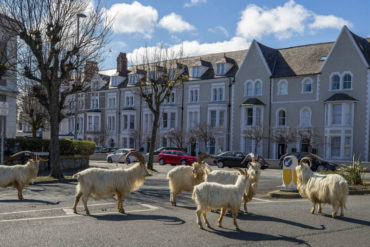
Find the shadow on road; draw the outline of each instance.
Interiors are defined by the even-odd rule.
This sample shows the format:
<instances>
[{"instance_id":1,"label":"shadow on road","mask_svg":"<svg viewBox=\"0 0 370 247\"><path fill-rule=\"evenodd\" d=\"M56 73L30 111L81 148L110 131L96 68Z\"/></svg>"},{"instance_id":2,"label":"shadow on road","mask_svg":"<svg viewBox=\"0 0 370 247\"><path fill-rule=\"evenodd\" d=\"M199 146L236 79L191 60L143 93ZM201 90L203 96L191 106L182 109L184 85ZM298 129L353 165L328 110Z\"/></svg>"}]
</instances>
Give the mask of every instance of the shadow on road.
<instances>
[{"instance_id":1,"label":"shadow on road","mask_svg":"<svg viewBox=\"0 0 370 247\"><path fill-rule=\"evenodd\" d=\"M26 199L21 200L15 199L11 199L9 200L0 200L0 203L30 203L30 202L37 203L42 203L48 205L59 205L60 201L54 202L42 200Z\"/></svg>"},{"instance_id":2,"label":"shadow on road","mask_svg":"<svg viewBox=\"0 0 370 247\"><path fill-rule=\"evenodd\" d=\"M93 215L89 216L99 220L112 221L135 221L139 220L148 221L159 221L164 222L165 225L181 225L187 222L177 217L166 216L156 215L149 215L133 214L129 213L131 214L119 215L116 214L112 215Z\"/></svg>"},{"instance_id":3,"label":"shadow on road","mask_svg":"<svg viewBox=\"0 0 370 247\"><path fill-rule=\"evenodd\" d=\"M269 221L286 224L302 228L313 230L324 230L326 229L324 225L321 225L321 227L316 227L300 223L292 221L274 217L270 216L262 215L258 215L249 213L247 214L239 214L238 218L240 219L244 219L250 221ZM228 217L231 217L229 214Z\"/></svg>"},{"instance_id":4,"label":"shadow on road","mask_svg":"<svg viewBox=\"0 0 370 247\"><path fill-rule=\"evenodd\" d=\"M281 241L294 243L299 244L303 244L307 246L310 246L306 241L292 237L285 236L281 235L277 236L261 233L253 232L249 232L239 229L235 231L225 231L214 228L207 228L209 229L205 229L205 231L216 234L223 237L236 240L255 241ZM225 228L221 228L219 229L223 229ZM224 229L227 230L229 229Z\"/></svg>"},{"instance_id":5,"label":"shadow on road","mask_svg":"<svg viewBox=\"0 0 370 247\"><path fill-rule=\"evenodd\" d=\"M370 221L368 221L352 218L338 216L333 220L337 220L346 222L356 224L367 226L370 226ZM324 214L322 215L328 218L332 218L332 216L328 214Z\"/></svg>"}]
</instances>

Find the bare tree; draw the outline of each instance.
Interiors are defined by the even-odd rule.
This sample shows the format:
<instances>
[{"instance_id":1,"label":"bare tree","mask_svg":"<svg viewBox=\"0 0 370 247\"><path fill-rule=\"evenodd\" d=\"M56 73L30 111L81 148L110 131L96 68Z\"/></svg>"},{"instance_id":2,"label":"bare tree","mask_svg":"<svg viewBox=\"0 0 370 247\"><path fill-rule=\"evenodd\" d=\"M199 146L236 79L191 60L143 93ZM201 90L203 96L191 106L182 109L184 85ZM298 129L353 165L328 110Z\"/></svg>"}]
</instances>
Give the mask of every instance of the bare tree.
<instances>
[{"instance_id":1,"label":"bare tree","mask_svg":"<svg viewBox=\"0 0 370 247\"><path fill-rule=\"evenodd\" d=\"M16 62L23 71L22 75L35 83L34 92L39 101L48 110L51 136L49 149L50 153L51 171L50 175L57 178L63 177L59 159L60 154L59 145L59 124L63 118L62 110L67 95L77 93L83 88L82 80L71 80L71 75L80 69L87 61L98 61L102 56L103 48L106 43L110 28L111 22L107 20L108 16L101 9L100 1L95 1L95 7L91 7L90 1L86 0L71 1L67 0L0 0L0 17L1 15L0 28L7 34L19 37L17 58ZM83 17L80 28L76 29L79 17Z\"/></svg>"},{"instance_id":2,"label":"bare tree","mask_svg":"<svg viewBox=\"0 0 370 247\"><path fill-rule=\"evenodd\" d=\"M140 147L139 147L141 143L140 138L141 140L141 135L140 131L136 130L131 130L129 134L130 138L132 138L135 142L137 145L138 149L142 148Z\"/></svg>"},{"instance_id":3,"label":"bare tree","mask_svg":"<svg viewBox=\"0 0 370 247\"><path fill-rule=\"evenodd\" d=\"M36 138L36 133L38 129L45 129L47 126L48 113L44 106L39 103L38 99L32 96L32 94L27 94L23 92L18 98L19 100L19 108L21 115L22 123L24 123L28 124L31 128L32 133L32 137Z\"/></svg>"},{"instance_id":4,"label":"bare tree","mask_svg":"<svg viewBox=\"0 0 370 247\"><path fill-rule=\"evenodd\" d=\"M167 136L171 141L177 148L184 148L183 145L183 131L179 128L175 128L177 129L171 128L173 129L170 129L167 135Z\"/></svg>"},{"instance_id":5,"label":"bare tree","mask_svg":"<svg viewBox=\"0 0 370 247\"><path fill-rule=\"evenodd\" d=\"M149 57L148 53L143 56L143 64L137 67L137 68L145 72L145 76L138 78L138 87L140 95L150 110L153 114L153 123L149 153L148 168L153 170L153 156L157 133L159 126L161 107L164 101L170 98L172 92L176 85L180 84L188 78L186 66L180 63L178 59L182 56L182 51L178 52L169 52L167 49L159 48L152 53L152 57Z\"/></svg>"},{"instance_id":6,"label":"bare tree","mask_svg":"<svg viewBox=\"0 0 370 247\"><path fill-rule=\"evenodd\" d=\"M214 139L216 135L214 127L213 127L205 122L203 122L198 124L197 124L195 128L190 131L190 134L191 138L199 139L204 145L204 152L206 152L207 148L207 144Z\"/></svg>"},{"instance_id":7,"label":"bare tree","mask_svg":"<svg viewBox=\"0 0 370 247\"><path fill-rule=\"evenodd\" d=\"M275 129L272 136L271 135L271 140L276 143L285 145L285 149L287 148L288 144L293 143L297 141L297 133L295 129L287 128L278 128L280 129Z\"/></svg>"},{"instance_id":8,"label":"bare tree","mask_svg":"<svg viewBox=\"0 0 370 247\"><path fill-rule=\"evenodd\" d=\"M244 130L243 131L243 135L244 133L245 137L251 140L254 140L254 152L257 152L258 145L260 144L262 140L267 138L267 136L265 134L265 127L261 125L256 125Z\"/></svg>"},{"instance_id":9,"label":"bare tree","mask_svg":"<svg viewBox=\"0 0 370 247\"><path fill-rule=\"evenodd\" d=\"M298 129L297 131L297 135L301 142L307 145L307 151L311 153L313 148L313 147L317 147L322 145L323 144L323 139L319 132L319 130L315 128L311 127L307 127L307 128Z\"/></svg>"}]
</instances>

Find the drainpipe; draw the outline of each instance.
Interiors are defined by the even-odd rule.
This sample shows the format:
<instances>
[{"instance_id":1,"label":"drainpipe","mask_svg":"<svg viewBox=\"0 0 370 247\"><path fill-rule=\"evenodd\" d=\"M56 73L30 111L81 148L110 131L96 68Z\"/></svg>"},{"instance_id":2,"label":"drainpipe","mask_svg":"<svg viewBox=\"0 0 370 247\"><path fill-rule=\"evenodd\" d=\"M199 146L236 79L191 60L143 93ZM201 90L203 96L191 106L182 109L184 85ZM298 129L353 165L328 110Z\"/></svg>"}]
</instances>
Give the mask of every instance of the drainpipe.
<instances>
[{"instance_id":1,"label":"drainpipe","mask_svg":"<svg viewBox=\"0 0 370 247\"><path fill-rule=\"evenodd\" d=\"M142 95L140 94L139 112L139 137L138 135L139 143L139 150L141 149L141 145L142 145L141 141L142 127Z\"/></svg>"},{"instance_id":2,"label":"drainpipe","mask_svg":"<svg viewBox=\"0 0 370 247\"><path fill-rule=\"evenodd\" d=\"M229 95L228 104L228 116L227 133L227 150L230 150L231 145L231 99L232 86L235 82L235 77L228 77L229 81L229 86L228 84L229 90L228 90Z\"/></svg>"},{"instance_id":3,"label":"drainpipe","mask_svg":"<svg viewBox=\"0 0 370 247\"><path fill-rule=\"evenodd\" d=\"M118 114L117 120L118 124L116 128L117 132L117 141L116 143L118 149L120 146L120 136L121 120L120 116L121 110L121 90L122 89L118 88L118 111L117 116Z\"/></svg>"},{"instance_id":4,"label":"drainpipe","mask_svg":"<svg viewBox=\"0 0 370 247\"><path fill-rule=\"evenodd\" d=\"M271 158L272 158L270 154L271 138L271 116L272 108L271 110L272 104L272 78L270 75L269 80L269 93L270 97L269 102L269 109L268 126L268 157Z\"/></svg>"},{"instance_id":5,"label":"drainpipe","mask_svg":"<svg viewBox=\"0 0 370 247\"><path fill-rule=\"evenodd\" d=\"M184 141L183 139L184 135L183 131L184 119L184 82L182 82L182 96L181 111L181 122L180 126L181 130L181 147L184 148L183 145L183 141Z\"/></svg>"}]
</instances>

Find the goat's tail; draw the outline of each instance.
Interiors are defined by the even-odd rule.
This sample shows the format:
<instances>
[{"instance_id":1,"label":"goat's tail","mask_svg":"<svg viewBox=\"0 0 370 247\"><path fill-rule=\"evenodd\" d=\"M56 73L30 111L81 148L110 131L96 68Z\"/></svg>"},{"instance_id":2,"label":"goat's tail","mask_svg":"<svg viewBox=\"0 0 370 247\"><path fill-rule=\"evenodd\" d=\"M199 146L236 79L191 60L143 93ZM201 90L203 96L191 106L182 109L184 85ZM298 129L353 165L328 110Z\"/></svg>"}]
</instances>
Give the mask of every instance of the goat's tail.
<instances>
[{"instance_id":1,"label":"goat's tail","mask_svg":"<svg viewBox=\"0 0 370 247\"><path fill-rule=\"evenodd\" d=\"M77 173L73 175L72 178L79 180L80 176L80 173Z\"/></svg>"}]
</instances>

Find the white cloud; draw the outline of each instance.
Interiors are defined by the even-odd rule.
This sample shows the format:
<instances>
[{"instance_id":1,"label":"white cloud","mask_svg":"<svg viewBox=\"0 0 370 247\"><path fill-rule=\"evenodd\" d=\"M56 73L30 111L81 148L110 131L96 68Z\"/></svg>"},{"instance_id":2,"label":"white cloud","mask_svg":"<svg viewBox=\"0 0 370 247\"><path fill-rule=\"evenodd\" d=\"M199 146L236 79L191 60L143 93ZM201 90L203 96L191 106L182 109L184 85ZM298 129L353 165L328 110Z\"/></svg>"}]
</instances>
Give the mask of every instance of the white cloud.
<instances>
[{"instance_id":1,"label":"white cloud","mask_svg":"<svg viewBox=\"0 0 370 247\"><path fill-rule=\"evenodd\" d=\"M184 4L185 7L190 7L198 5L201 3L205 3L208 1L206 0L190 0L190 2Z\"/></svg>"},{"instance_id":2,"label":"white cloud","mask_svg":"<svg viewBox=\"0 0 370 247\"><path fill-rule=\"evenodd\" d=\"M162 18L159 22L158 26L168 30L171 33L188 31L195 30L195 27L187 22L183 20L181 16L173 12L168 15L163 17Z\"/></svg>"},{"instance_id":3,"label":"white cloud","mask_svg":"<svg viewBox=\"0 0 370 247\"><path fill-rule=\"evenodd\" d=\"M208 43L198 43L200 42L195 40L193 41L185 41L180 44L176 44L167 48L171 51L177 52L182 49L184 52L183 56L195 56L214 53L231 51L245 49L249 47L250 43L243 38L239 37L234 37L230 40L220 42ZM128 54L128 59L134 63L141 63L140 59L148 52L148 54L153 54L158 50L160 46L153 46L151 47L141 47L134 50Z\"/></svg>"},{"instance_id":4,"label":"white cloud","mask_svg":"<svg viewBox=\"0 0 370 247\"><path fill-rule=\"evenodd\" d=\"M308 29L340 28L343 24L349 24L349 22L333 15L318 15L307 9L303 5L297 4L294 0L290 0L283 5L272 9L263 8L253 4L246 7L237 26L237 35L245 38L249 40L256 38L260 38L265 35L274 35L279 39L284 39L289 38L296 34L303 34L307 28Z\"/></svg>"},{"instance_id":5,"label":"white cloud","mask_svg":"<svg viewBox=\"0 0 370 247\"><path fill-rule=\"evenodd\" d=\"M135 0L132 4L128 4L124 3L113 4L110 9L107 10L107 13L110 18L114 18L112 29L115 33L139 33L143 34L145 38L150 38L154 30L158 17L158 13L156 9L151 6L145 6Z\"/></svg>"},{"instance_id":6,"label":"white cloud","mask_svg":"<svg viewBox=\"0 0 370 247\"><path fill-rule=\"evenodd\" d=\"M214 33L221 32L227 37L229 37L229 33L226 28L225 28L222 26L217 26L214 28L209 28L208 31Z\"/></svg>"},{"instance_id":7,"label":"white cloud","mask_svg":"<svg viewBox=\"0 0 370 247\"><path fill-rule=\"evenodd\" d=\"M314 29L319 29L330 28L339 29L346 25L350 27L352 24L348 21L344 20L343 18L337 17L333 15L326 15L328 16L320 15L315 15L314 18L314 22L310 24L309 23L309 28Z\"/></svg>"}]
</instances>

